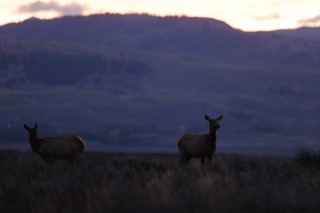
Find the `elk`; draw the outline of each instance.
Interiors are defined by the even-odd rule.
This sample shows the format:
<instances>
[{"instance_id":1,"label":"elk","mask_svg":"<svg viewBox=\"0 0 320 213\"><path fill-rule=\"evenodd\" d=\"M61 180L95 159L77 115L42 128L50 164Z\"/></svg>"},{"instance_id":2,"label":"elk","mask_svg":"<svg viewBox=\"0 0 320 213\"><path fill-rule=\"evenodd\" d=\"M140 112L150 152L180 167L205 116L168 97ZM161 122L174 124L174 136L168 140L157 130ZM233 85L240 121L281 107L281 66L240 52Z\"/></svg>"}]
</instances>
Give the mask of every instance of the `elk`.
<instances>
[{"instance_id":1,"label":"elk","mask_svg":"<svg viewBox=\"0 0 320 213\"><path fill-rule=\"evenodd\" d=\"M29 128L25 123L24 128L28 131L29 135L29 140L31 147L32 151L36 152L44 161L48 162L52 162L55 160L59 160L76 159L80 156L84 149L85 143L83 139L78 136L74 135L63 136L57 137L47 137L39 138L37 134L38 130L38 126L36 123L33 128Z\"/></svg>"},{"instance_id":2,"label":"elk","mask_svg":"<svg viewBox=\"0 0 320 213\"><path fill-rule=\"evenodd\" d=\"M186 134L181 137L178 142L179 151L180 157L180 164L182 165L186 165L191 159L192 158L200 158L201 160L201 165L204 166L205 160L206 157L209 165L211 165L212 157L216 149L216 132L219 127L219 123L222 119L224 115L222 115L215 119L211 119L208 115L203 116L208 122L210 127L209 134Z\"/></svg>"}]
</instances>

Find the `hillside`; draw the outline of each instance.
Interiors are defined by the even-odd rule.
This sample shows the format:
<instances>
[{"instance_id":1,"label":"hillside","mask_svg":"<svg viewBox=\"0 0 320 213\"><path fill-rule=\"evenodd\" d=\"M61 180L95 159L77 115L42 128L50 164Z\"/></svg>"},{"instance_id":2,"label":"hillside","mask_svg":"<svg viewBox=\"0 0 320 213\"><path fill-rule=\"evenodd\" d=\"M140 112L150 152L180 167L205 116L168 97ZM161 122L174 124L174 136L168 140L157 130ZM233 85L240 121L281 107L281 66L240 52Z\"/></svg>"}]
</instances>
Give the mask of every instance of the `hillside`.
<instances>
[{"instance_id":1,"label":"hillside","mask_svg":"<svg viewBox=\"0 0 320 213\"><path fill-rule=\"evenodd\" d=\"M301 27L301 28L289 30L282 30L274 31L275 33L287 36L289 36L304 39L309 40L313 40L319 42L320 42L320 28L305 27Z\"/></svg>"},{"instance_id":2,"label":"hillside","mask_svg":"<svg viewBox=\"0 0 320 213\"><path fill-rule=\"evenodd\" d=\"M21 23L14 24L10 24L0 27L0 38L7 40L32 41L55 41L88 44L105 45L109 47L137 49L141 50L163 52L191 54L198 54L223 58L231 58L254 61L271 61L279 63L294 63L297 65L320 66L320 63L317 56L320 55L320 42L311 40L300 39L290 36L284 36L280 33L266 32L246 33L232 28L227 24L217 20L205 18L175 17L158 17L146 15L141 15L131 14L127 15L105 14L105 15L77 16L72 16L49 20L29 19Z\"/></svg>"},{"instance_id":3,"label":"hillside","mask_svg":"<svg viewBox=\"0 0 320 213\"><path fill-rule=\"evenodd\" d=\"M224 118L218 133L218 151L252 153L290 154L299 146L306 143L313 147L319 147L319 130L320 101L318 96L320 75L319 70L319 42L283 36L275 33L247 33L236 30L218 20L181 17L169 17L163 18L144 15L112 15L108 14L85 17L67 17L45 21L33 19L20 23L0 27L0 68L1 72L0 83L1 106L0 111L0 141L3 147L28 147L27 137L22 125L39 122L39 135L77 133L87 140L88 149L98 150L153 151L177 151L177 138L186 132L206 133L209 128L202 116L207 113L213 117L223 114Z\"/></svg>"}]
</instances>

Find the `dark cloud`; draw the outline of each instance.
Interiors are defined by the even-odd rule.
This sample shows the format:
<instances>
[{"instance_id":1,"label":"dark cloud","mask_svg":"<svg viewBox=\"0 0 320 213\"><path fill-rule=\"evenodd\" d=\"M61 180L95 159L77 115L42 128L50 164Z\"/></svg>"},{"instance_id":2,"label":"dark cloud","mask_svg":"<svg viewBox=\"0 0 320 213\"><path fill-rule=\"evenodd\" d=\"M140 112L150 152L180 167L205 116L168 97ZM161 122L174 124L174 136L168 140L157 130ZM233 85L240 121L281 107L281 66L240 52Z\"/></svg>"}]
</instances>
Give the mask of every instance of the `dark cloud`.
<instances>
[{"instance_id":1,"label":"dark cloud","mask_svg":"<svg viewBox=\"0 0 320 213\"><path fill-rule=\"evenodd\" d=\"M319 15L317 16L316 16L312 18L299 20L299 24L304 25L319 25L320 23L320 15Z\"/></svg>"},{"instance_id":2,"label":"dark cloud","mask_svg":"<svg viewBox=\"0 0 320 213\"><path fill-rule=\"evenodd\" d=\"M86 6L81 5L75 2L69 4L63 5L59 4L58 2L52 1L48 2L48 3L40 1L37 1L32 3L20 6L18 10L19 12L24 13L32 13L44 11L54 11L63 15L76 15L83 14L83 13L86 8Z\"/></svg>"}]
</instances>

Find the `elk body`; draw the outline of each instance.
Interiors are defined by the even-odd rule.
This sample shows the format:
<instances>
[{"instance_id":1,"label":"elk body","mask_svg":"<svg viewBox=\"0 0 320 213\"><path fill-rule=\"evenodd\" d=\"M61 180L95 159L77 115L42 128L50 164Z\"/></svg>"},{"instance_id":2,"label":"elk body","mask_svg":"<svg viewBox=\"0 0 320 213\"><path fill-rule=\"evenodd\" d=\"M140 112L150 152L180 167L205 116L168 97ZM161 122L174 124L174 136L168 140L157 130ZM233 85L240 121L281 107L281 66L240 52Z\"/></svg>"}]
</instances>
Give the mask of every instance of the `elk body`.
<instances>
[{"instance_id":1,"label":"elk body","mask_svg":"<svg viewBox=\"0 0 320 213\"><path fill-rule=\"evenodd\" d=\"M216 149L216 132L219 127L219 123L222 119L224 115L222 115L215 119L212 119L207 115L204 116L208 122L210 126L209 134L201 134L203 135L195 134L186 134L181 137L178 142L179 151L180 157L180 164L184 165L188 163L191 159L192 158L200 158L201 160L201 164L203 167L206 157L209 165L210 165L212 160L212 157Z\"/></svg>"},{"instance_id":2,"label":"elk body","mask_svg":"<svg viewBox=\"0 0 320 213\"><path fill-rule=\"evenodd\" d=\"M24 128L28 131L29 135L29 139L32 150L38 154L41 158L47 162L51 162L55 160L59 160L74 159L79 157L83 151L85 144L84 140L79 137L74 135L57 137L47 137L39 138L37 134L38 128L37 123L33 128L29 128L25 123Z\"/></svg>"}]
</instances>

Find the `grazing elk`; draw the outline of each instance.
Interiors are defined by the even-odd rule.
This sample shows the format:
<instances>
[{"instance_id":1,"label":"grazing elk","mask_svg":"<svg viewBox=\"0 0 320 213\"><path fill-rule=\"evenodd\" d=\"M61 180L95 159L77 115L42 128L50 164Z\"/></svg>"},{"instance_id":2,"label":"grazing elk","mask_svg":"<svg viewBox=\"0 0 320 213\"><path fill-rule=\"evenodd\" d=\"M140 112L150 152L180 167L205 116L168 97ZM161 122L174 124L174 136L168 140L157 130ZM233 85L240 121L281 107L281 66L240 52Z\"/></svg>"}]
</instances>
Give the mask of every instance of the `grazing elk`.
<instances>
[{"instance_id":1,"label":"grazing elk","mask_svg":"<svg viewBox=\"0 0 320 213\"><path fill-rule=\"evenodd\" d=\"M29 135L29 139L32 150L38 154L41 158L47 162L52 162L56 160L76 159L80 156L84 149L85 144L84 140L79 137L74 135L57 137L48 137L38 138L37 132L38 126L36 123L33 128L29 128L25 123L24 128L28 131Z\"/></svg>"},{"instance_id":2,"label":"grazing elk","mask_svg":"<svg viewBox=\"0 0 320 213\"><path fill-rule=\"evenodd\" d=\"M222 119L224 115L222 115L215 119L212 119L207 115L204 116L208 122L210 126L210 129L209 134L201 134L203 135L195 134L186 134L181 137L178 142L179 151L180 155L180 164L183 165L187 164L190 160L192 158L201 158L201 164L203 167L205 160L205 158L207 158L208 164L211 165L212 157L216 149L216 132L219 127L219 123Z\"/></svg>"}]
</instances>

